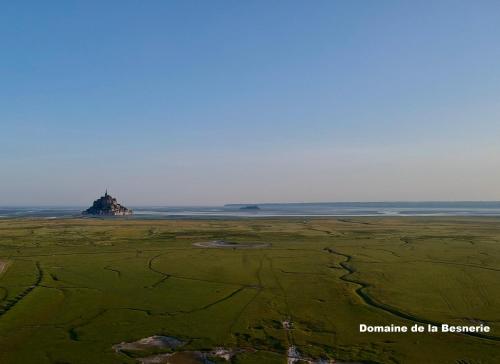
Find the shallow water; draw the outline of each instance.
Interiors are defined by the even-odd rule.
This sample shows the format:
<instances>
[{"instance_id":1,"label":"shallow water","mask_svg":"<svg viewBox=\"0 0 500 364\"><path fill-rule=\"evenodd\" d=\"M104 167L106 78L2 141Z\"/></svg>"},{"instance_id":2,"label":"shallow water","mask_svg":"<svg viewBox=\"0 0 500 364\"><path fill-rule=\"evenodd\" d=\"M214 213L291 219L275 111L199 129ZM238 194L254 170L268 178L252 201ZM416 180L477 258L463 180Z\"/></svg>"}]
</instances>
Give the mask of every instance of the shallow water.
<instances>
[{"instance_id":1,"label":"shallow water","mask_svg":"<svg viewBox=\"0 0 500 364\"><path fill-rule=\"evenodd\" d=\"M208 217L224 217L228 218L235 217L292 217L365 216L500 216L500 202L363 202L348 202L344 203L301 203L279 204L258 204L259 209L255 210L242 209L246 204L239 204L220 206L171 206L161 207L143 206L131 207L134 211L132 218L146 219L151 218L164 218L187 217L199 218ZM0 207L0 218L25 217L59 218L80 216L85 207Z\"/></svg>"}]
</instances>

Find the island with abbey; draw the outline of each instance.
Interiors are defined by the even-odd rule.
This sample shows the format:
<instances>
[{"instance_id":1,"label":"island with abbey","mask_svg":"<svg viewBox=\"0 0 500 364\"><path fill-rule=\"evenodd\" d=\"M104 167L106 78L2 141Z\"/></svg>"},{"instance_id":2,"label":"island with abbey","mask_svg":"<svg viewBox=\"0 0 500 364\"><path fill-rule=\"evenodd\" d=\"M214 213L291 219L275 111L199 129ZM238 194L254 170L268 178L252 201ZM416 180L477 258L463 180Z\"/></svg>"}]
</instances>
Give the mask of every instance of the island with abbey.
<instances>
[{"instance_id":1,"label":"island with abbey","mask_svg":"<svg viewBox=\"0 0 500 364\"><path fill-rule=\"evenodd\" d=\"M108 194L107 189L105 194L98 199L94 201L91 207L90 207L81 213L85 215L106 216L123 216L132 215L133 211L118 203L117 199Z\"/></svg>"}]
</instances>

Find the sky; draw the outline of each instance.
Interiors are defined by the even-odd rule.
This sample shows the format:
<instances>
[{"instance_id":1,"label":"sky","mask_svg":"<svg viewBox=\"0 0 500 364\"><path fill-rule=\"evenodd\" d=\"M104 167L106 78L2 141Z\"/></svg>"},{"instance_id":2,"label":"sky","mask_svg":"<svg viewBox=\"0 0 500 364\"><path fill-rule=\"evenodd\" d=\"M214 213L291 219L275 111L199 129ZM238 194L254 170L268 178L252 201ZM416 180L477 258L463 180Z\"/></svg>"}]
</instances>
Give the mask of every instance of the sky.
<instances>
[{"instance_id":1,"label":"sky","mask_svg":"<svg viewBox=\"0 0 500 364\"><path fill-rule=\"evenodd\" d=\"M500 200L500 1L343 1L337 0L293 1L189 1L31 1L3 2L0 11L0 205L87 205L107 190L127 205L218 205L228 203L368 201Z\"/></svg>"}]
</instances>

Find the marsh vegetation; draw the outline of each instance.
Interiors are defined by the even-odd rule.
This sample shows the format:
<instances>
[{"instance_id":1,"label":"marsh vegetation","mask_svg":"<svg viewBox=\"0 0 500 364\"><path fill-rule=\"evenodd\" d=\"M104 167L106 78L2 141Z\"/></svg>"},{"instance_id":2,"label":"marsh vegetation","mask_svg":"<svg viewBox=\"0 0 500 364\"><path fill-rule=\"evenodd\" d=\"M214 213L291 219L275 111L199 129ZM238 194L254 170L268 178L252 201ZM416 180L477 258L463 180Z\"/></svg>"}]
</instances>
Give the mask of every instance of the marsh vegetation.
<instances>
[{"instance_id":1,"label":"marsh vegetation","mask_svg":"<svg viewBox=\"0 0 500 364\"><path fill-rule=\"evenodd\" d=\"M334 219L149 220L93 219L5 219L0 221L0 363L119 363L156 362L205 360L240 363L281 363L302 358L311 362L408 363L500 363L500 221L496 218L385 218ZM395 333L359 333L359 325L411 325L415 323L462 325L490 325L490 333L437 333L433 334Z\"/></svg>"}]
</instances>

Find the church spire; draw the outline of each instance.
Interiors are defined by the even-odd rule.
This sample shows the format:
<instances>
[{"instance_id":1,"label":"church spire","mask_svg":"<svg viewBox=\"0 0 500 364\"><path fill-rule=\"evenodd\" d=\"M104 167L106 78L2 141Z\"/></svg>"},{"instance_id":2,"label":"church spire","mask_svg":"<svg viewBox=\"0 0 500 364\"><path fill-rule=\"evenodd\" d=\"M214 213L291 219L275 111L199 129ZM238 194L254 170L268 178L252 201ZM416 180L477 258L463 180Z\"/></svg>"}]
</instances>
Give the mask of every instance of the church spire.
<instances>
[{"instance_id":1,"label":"church spire","mask_svg":"<svg viewBox=\"0 0 500 364\"><path fill-rule=\"evenodd\" d=\"M108 195L107 189L106 187L105 194L104 196L107 197Z\"/></svg>"}]
</instances>

